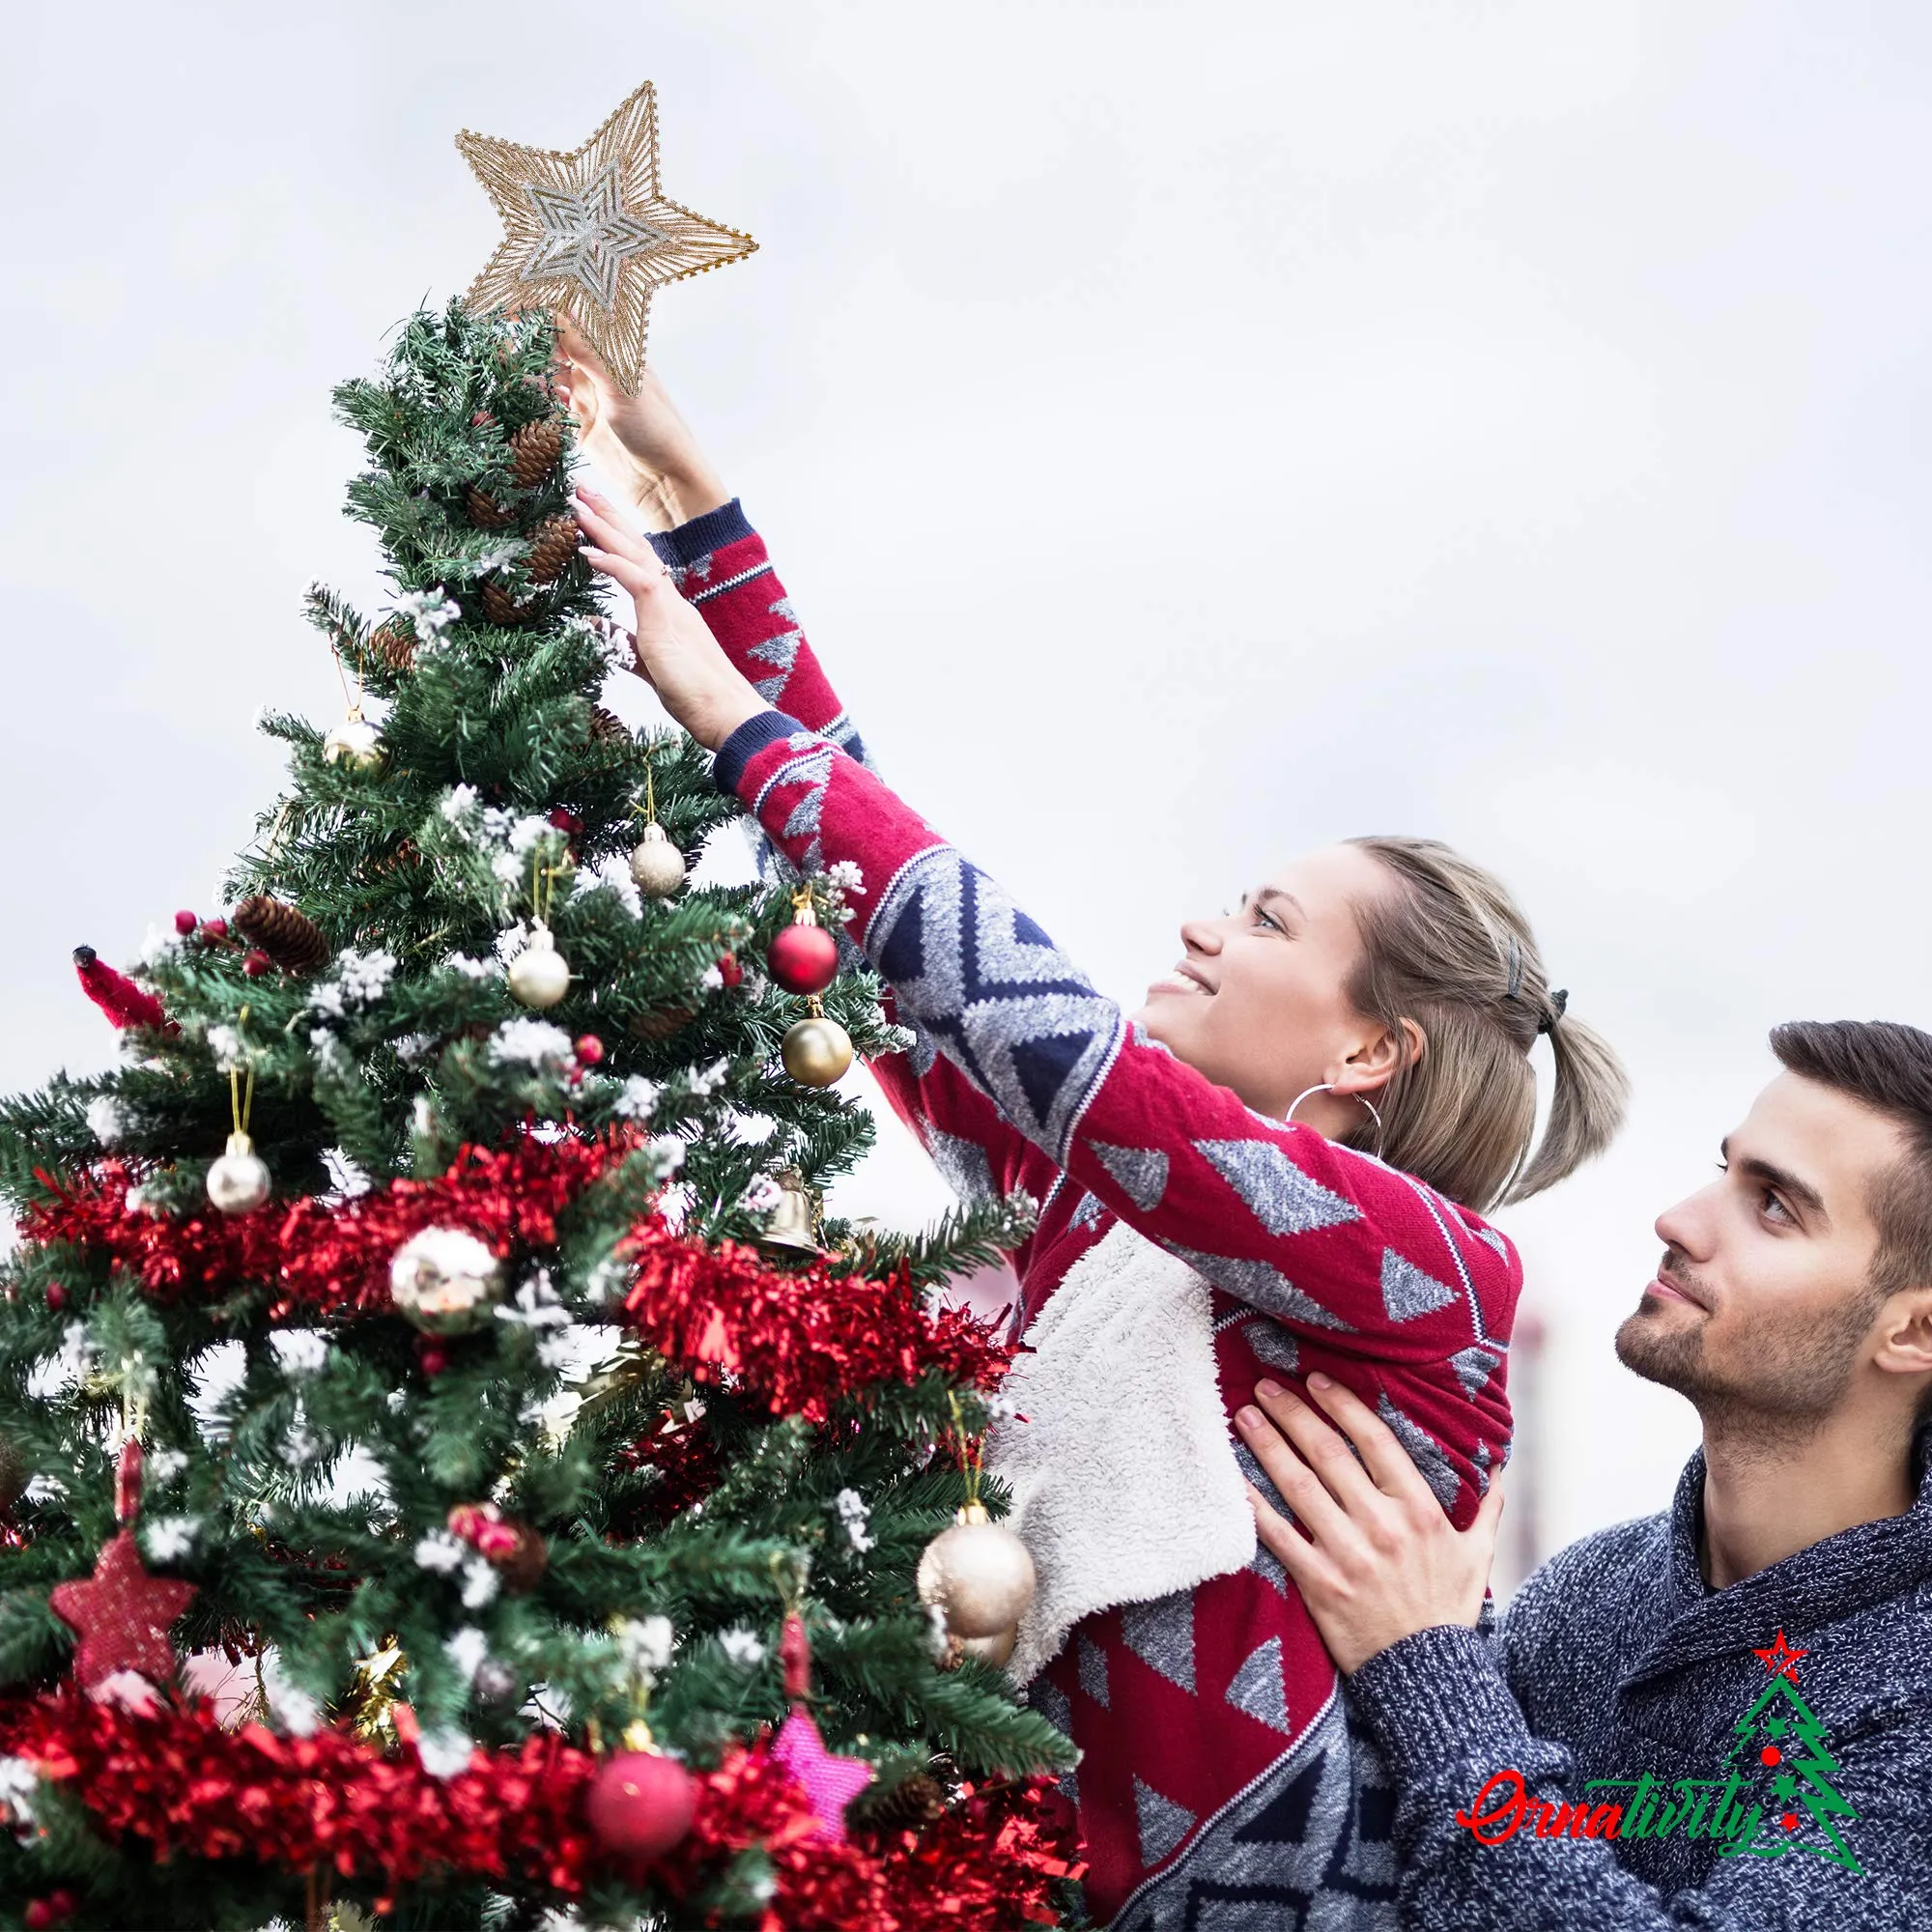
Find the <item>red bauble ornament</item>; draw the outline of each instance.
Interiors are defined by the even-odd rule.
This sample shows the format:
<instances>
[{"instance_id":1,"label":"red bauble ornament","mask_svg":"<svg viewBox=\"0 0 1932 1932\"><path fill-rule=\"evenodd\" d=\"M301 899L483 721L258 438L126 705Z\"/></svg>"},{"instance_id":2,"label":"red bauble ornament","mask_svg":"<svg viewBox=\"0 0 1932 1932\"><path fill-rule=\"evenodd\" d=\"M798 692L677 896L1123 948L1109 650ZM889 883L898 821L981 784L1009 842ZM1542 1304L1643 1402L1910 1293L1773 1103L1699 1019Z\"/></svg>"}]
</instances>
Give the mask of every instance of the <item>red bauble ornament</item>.
<instances>
[{"instance_id":1,"label":"red bauble ornament","mask_svg":"<svg viewBox=\"0 0 1932 1932\"><path fill-rule=\"evenodd\" d=\"M622 1751L606 1760L593 1778L585 1802L585 1814L600 1846L610 1855L630 1864L644 1864L664 1855L688 1835L695 1814L698 1787L688 1772L676 1760L653 1751Z\"/></svg>"},{"instance_id":2,"label":"red bauble ornament","mask_svg":"<svg viewBox=\"0 0 1932 1932\"><path fill-rule=\"evenodd\" d=\"M595 1066L605 1058L606 1050L601 1039L594 1036L586 1035L577 1039L574 1046L575 1057L585 1066Z\"/></svg>"},{"instance_id":3,"label":"red bauble ornament","mask_svg":"<svg viewBox=\"0 0 1932 1932\"><path fill-rule=\"evenodd\" d=\"M804 995L818 994L831 984L838 973L838 942L826 928L815 924L794 923L781 930L774 940L767 958L771 979L787 992Z\"/></svg>"},{"instance_id":4,"label":"red bauble ornament","mask_svg":"<svg viewBox=\"0 0 1932 1932\"><path fill-rule=\"evenodd\" d=\"M441 1347L431 1342L418 1347L418 1361L421 1372L426 1378L433 1379L444 1372L448 1365L447 1351Z\"/></svg>"},{"instance_id":5,"label":"red bauble ornament","mask_svg":"<svg viewBox=\"0 0 1932 1932\"><path fill-rule=\"evenodd\" d=\"M131 1531L124 1530L102 1547L91 1580L61 1583L48 1594L53 1611L80 1634L75 1653L75 1677L84 1690L92 1690L122 1670L131 1670L158 1685L173 1676L177 1661L168 1630L197 1594L195 1585L153 1577L144 1571Z\"/></svg>"},{"instance_id":6,"label":"red bauble ornament","mask_svg":"<svg viewBox=\"0 0 1932 1932\"><path fill-rule=\"evenodd\" d=\"M259 949L253 949L246 955L243 962L243 971L249 978L257 978L267 973L272 963L267 953Z\"/></svg>"},{"instance_id":7,"label":"red bauble ornament","mask_svg":"<svg viewBox=\"0 0 1932 1932\"><path fill-rule=\"evenodd\" d=\"M733 952L727 952L721 955L717 963L723 984L727 988L734 988L742 983L744 973Z\"/></svg>"},{"instance_id":8,"label":"red bauble ornament","mask_svg":"<svg viewBox=\"0 0 1932 1932\"><path fill-rule=\"evenodd\" d=\"M48 1284L46 1291L46 1303L49 1310L57 1313L62 1311L67 1307L69 1298L68 1292L63 1283L53 1282Z\"/></svg>"},{"instance_id":9,"label":"red bauble ornament","mask_svg":"<svg viewBox=\"0 0 1932 1932\"><path fill-rule=\"evenodd\" d=\"M191 911L184 909L177 912L174 918L175 927L178 934L185 938L192 934L196 929L199 923L198 916Z\"/></svg>"}]
</instances>

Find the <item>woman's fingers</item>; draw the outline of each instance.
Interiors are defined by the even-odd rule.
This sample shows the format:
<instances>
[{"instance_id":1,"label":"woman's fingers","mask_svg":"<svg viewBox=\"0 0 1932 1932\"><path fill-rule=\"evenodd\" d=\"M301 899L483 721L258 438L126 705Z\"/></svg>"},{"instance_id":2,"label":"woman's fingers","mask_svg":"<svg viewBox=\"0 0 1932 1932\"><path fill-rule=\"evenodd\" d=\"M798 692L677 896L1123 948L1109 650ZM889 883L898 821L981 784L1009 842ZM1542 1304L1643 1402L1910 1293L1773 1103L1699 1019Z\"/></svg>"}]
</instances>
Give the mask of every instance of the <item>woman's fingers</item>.
<instances>
[{"instance_id":1,"label":"woman's fingers","mask_svg":"<svg viewBox=\"0 0 1932 1932\"><path fill-rule=\"evenodd\" d=\"M1378 1415L1351 1390L1330 1377L1316 1372L1306 1378L1310 1394L1358 1449L1375 1485L1383 1494L1440 1508L1409 1454Z\"/></svg>"},{"instance_id":2,"label":"woman's fingers","mask_svg":"<svg viewBox=\"0 0 1932 1932\"><path fill-rule=\"evenodd\" d=\"M614 382L607 365L567 312L558 311L556 318L557 341L570 362L584 370L600 384L614 386Z\"/></svg>"},{"instance_id":3,"label":"woman's fingers","mask_svg":"<svg viewBox=\"0 0 1932 1932\"><path fill-rule=\"evenodd\" d=\"M663 574L661 567L654 577L635 560L587 544L579 553L591 568L609 577L640 601L649 597Z\"/></svg>"},{"instance_id":4,"label":"woman's fingers","mask_svg":"<svg viewBox=\"0 0 1932 1932\"><path fill-rule=\"evenodd\" d=\"M627 558L643 571L654 576L665 576L665 566L647 540L624 528L610 513L610 505L600 497L593 499L591 493L579 490L574 505L578 521L602 550Z\"/></svg>"}]
</instances>

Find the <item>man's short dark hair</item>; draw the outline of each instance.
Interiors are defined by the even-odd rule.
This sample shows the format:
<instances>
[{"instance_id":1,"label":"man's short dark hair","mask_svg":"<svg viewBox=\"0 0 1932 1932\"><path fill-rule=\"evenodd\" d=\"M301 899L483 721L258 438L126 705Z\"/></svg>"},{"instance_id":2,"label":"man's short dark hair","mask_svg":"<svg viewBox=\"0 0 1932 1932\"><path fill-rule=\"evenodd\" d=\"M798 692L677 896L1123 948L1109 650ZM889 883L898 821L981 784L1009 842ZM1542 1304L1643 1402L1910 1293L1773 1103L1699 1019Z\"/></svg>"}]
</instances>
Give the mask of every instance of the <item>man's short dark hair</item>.
<instances>
[{"instance_id":1,"label":"man's short dark hair","mask_svg":"<svg viewBox=\"0 0 1932 1932\"><path fill-rule=\"evenodd\" d=\"M1906 1147L1900 1159L1872 1179L1867 1201L1879 1235L1870 1282L1872 1315L1886 1296L1907 1287L1932 1285L1932 1035L1900 1022L1792 1021L1773 1029L1769 1043L1786 1070L1848 1095L1897 1123ZM1928 1387L1918 1413L1921 1421L1932 1420L1932 1387Z\"/></svg>"}]
</instances>

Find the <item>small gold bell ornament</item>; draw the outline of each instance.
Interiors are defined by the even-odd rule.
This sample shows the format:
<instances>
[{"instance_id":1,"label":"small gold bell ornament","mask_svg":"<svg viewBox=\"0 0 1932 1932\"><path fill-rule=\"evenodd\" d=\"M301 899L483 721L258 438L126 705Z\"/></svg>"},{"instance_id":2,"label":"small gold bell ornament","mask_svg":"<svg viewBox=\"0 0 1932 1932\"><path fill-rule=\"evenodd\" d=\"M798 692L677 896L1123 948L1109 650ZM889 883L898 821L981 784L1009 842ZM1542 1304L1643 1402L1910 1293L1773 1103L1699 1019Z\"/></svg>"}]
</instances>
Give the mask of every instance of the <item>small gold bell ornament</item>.
<instances>
[{"instance_id":1,"label":"small gold bell ornament","mask_svg":"<svg viewBox=\"0 0 1932 1932\"><path fill-rule=\"evenodd\" d=\"M789 1027L781 1044L782 1063L788 1075L801 1084L818 1089L836 1084L851 1066L854 1055L850 1037L841 1025L826 1016L820 1000L814 996L808 1002L808 1016Z\"/></svg>"},{"instance_id":2,"label":"small gold bell ornament","mask_svg":"<svg viewBox=\"0 0 1932 1932\"><path fill-rule=\"evenodd\" d=\"M322 753L325 762L333 765L339 764L359 775L370 775L380 771L386 759L386 753L379 728L365 720L359 703L354 703L344 721L331 728L323 739Z\"/></svg>"},{"instance_id":3,"label":"small gold bell ornament","mask_svg":"<svg viewBox=\"0 0 1932 1932\"><path fill-rule=\"evenodd\" d=\"M571 975L567 961L556 949L549 927L540 923L534 924L528 942L510 963L506 973L510 992L523 1006L544 1010L558 1004L568 993Z\"/></svg>"},{"instance_id":4,"label":"small gold bell ornament","mask_svg":"<svg viewBox=\"0 0 1932 1932\"><path fill-rule=\"evenodd\" d=\"M779 1175L780 1197L758 1240L761 1247L810 1253L821 1252L816 1236L813 1205L801 1177L796 1171L787 1169Z\"/></svg>"},{"instance_id":5,"label":"small gold bell ornament","mask_svg":"<svg viewBox=\"0 0 1932 1932\"><path fill-rule=\"evenodd\" d=\"M249 1134L239 1129L229 1135L224 1154L211 1165L206 1183L209 1200L218 1210L229 1215L244 1215L265 1204L271 1190L271 1179L266 1164L256 1155Z\"/></svg>"},{"instance_id":6,"label":"small gold bell ornament","mask_svg":"<svg viewBox=\"0 0 1932 1932\"><path fill-rule=\"evenodd\" d=\"M1031 1555L1017 1535L993 1520L975 1495L957 1514L953 1524L928 1544L918 1566L916 1584L922 1602L940 1612L950 1637L959 1640L959 1651L997 1664L1010 1656L1019 1620L1032 1601L1037 1583Z\"/></svg>"}]
</instances>

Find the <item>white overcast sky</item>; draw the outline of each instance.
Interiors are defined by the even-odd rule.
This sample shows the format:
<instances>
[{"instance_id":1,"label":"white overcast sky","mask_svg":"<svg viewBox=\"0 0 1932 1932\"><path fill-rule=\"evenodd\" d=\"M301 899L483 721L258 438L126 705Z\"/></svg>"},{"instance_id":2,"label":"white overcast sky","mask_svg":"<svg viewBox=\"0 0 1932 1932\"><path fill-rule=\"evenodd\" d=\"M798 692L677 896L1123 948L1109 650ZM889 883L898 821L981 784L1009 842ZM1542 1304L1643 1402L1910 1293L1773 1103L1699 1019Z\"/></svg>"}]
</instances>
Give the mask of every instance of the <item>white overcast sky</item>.
<instances>
[{"instance_id":1,"label":"white overcast sky","mask_svg":"<svg viewBox=\"0 0 1932 1932\"><path fill-rule=\"evenodd\" d=\"M1357 831L1443 836L1502 871L1529 906L1558 980L1628 1055L1638 1097L1624 1144L1589 1175L1513 1217L1549 1345L1515 1490L1548 1545L1663 1504L1695 1431L1687 1406L1618 1369L1608 1340L1655 1263L1654 1214L1707 1176L1718 1140L1769 1072L1764 1029L1792 1014L1932 1019L1925 976L1928 415L1926 184L1932 173L1932 14L1909 2L1170 4L107 4L14 14L1 73L0 615L8 641L0 837L14 908L0 963L0 1088L108 1064L112 1038L71 980L75 942L123 959L180 904L197 907L278 781L277 750L251 730L264 703L332 713L334 674L298 610L311 578L374 598L374 549L339 508L358 446L328 420L329 384L369 368L398 316L462 290L496 242L495 215L451 144L458 128L570 149L641 78L659 83L667 191L761 241L761 253L658 300L654 358L765 532L810 630L890 773L1111 989L1130 995L1176 954L1175 926L1300 848ZM923 1212L939 1197L901 1147L858 1190L879 1211Z\"/></svg>"}]
</instances>

